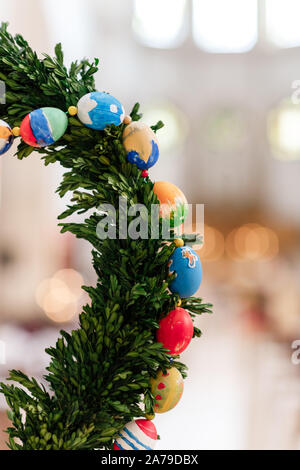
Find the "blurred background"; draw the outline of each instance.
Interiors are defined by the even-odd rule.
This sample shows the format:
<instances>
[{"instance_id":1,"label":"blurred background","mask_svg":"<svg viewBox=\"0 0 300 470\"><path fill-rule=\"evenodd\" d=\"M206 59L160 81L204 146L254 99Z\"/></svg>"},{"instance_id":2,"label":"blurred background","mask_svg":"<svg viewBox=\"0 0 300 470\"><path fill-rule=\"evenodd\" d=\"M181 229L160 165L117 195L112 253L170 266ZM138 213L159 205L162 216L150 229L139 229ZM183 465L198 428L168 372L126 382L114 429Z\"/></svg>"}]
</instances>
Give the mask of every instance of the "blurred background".
<instances>
[{"instance_id":1,"label":"blurred background","mask_svg":"<svg viewBox=\"0 0 300 470\"><path fill-rule=\"evenodd\" d=\"M180 186L189 202L205 204L205 243L198 253L203 261L204 279L198 294L214 305L214 315L198 318L197 325L203 332L203 339L193 342L182 357L190 368L183 398L174 410L155 418L161 439L158 448L166 449L300 449L300 362L294 349L300 337L300 211L300 3L296 0L76 0L0 0L0 20L10 22L10 32L23 34L36 51L52 54L55 43L62 42L67 63L82 56L100 57L100 69L96 77L98 89L110 92L122 102L129 113L136 100L141 103L145 121L151 125L161 118L166 126L159 133L161 157L150 173L152 180L166 180ZM60 235L56 218L68 202L68 197L60 201L54 193L63 172L57 165L45 168L35 153L22 163L13 158L13 150L0 160L0 379L6 379L9 368L17 368L41 378L48 361L44 348L55 343L59 328L71 329L77 326L78 313L87 300L79 288L83 284L92 284L96 281L91 265L90 246L69 235ZM7 426L4 400L0 397L0 430ZM5 434L0 431L0 446L5 449Z\"/></svg>"}]
</instances>

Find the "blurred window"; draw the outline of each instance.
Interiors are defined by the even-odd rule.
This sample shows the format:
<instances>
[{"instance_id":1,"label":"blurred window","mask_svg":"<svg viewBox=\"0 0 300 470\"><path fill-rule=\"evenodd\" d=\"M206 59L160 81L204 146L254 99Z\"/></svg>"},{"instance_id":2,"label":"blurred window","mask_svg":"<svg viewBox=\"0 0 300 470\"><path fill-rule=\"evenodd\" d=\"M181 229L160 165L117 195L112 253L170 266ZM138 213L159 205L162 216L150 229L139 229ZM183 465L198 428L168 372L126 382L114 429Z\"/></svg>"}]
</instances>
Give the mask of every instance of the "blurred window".
<instances>
[{"instance_id":1,"label":"blurred window","mask_svg":"<svg viewBox=\"0 0 300 470\"><path fill-rule=\"evenodd\" d=\"M234 108L226 107L215 109L207 113L200 123L198 134L202 144L208 149L214 152L218 152L224 154L224 152L230 152L240 150L245 144L247 142L248 134L247 130L248 126L243 111Z\"/></svg>"},{"instance_id":2,"label":"blurred window","mask_svg":"<svg viewBox=\"0 0 300 470\"><path fill-rule=\"evenodd\" d=\"M160 149L163 151L170 151L184 143L188 132L188 127L187 120L182 111L181 111L173 105L163 103L146 108L145 112L143 112L143 121L150 125L154 125L160 120L164 122L164 127L158 131L159 133L159 137Z\"/></svg>"},{"instance_id":3,"label":"blurred window","mask_svg":"<svg viewBox=\"0 0 300 470\"><path fill-rule=\"evenodd\" d=\"M300 106L292 103L288 100L285 100L276 108L270 111L268 118L268 136L272 151L273 156L278 159L287 161L292 160L300 160Z\"/></svg>"},{"instance_id":4,"label":"blurred window","mask_svg":"<svg viewBox=\"0 0 300 470\"><path fill-rule=\"evenodd\" d=\"M204 50L211 53L240 53L245 52L253 48L257 40L257 25L258 19L257 0L193 0L193 33L194 39L197 45Z\"/></svg>"},{"instance_id":5,"label":"blurred window","mask_svg":"<svg viewBox=\"0 0 300 470\"><path fill-rule=\"evenodd\" d=\"M266 0L265 9L266 31L267 37L271 42L277 46L284 48L299 46L300 44L300 29L299 25L300 11L300 0Z\"/></svg>"},{"instance_id":6,"label":"blurred window","mask_svg":"<svg viewBox=\"0 0 300 470\"><path fill-rule=\"evenodd\" d=\"M144 45L156 48L172 48L177 47L182 43L186 36L187 31L186 16L186 12L187 0L134 0L134 8L133 29L138 38Z\"/></svg>"}]
</instances>

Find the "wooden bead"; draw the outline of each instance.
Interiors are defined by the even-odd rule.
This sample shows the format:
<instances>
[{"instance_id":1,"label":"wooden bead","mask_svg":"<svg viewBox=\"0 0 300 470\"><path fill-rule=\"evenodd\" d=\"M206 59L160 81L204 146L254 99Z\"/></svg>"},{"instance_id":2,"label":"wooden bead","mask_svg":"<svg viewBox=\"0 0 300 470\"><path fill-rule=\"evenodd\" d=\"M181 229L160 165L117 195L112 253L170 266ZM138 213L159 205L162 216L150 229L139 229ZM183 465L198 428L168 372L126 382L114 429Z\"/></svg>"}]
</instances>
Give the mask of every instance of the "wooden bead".
<instances>
[{"instance_id":1,"label":"wooden bead","mask_svg":"<svg viewBox=\"0 0 300 470\"><path fill-rule=\"evenodd\" d=\"M18 127L14 127L12 130L13 135L16 137L20 136L20 128Z\"/></svg>"},{"instance_id":2,"label":"wooden bead","mask_svg":"<svg viewBox=\"0 0 300 470\"><path fill-rule=\"evenodd\" d=\"M174 242L177 247L181 247L184 246L184 241L182 239L178 238L174 240Z\"/></svg>"},{"instance_id":3,"label":"wooden bead","mask_svg":"<svg viewBox=\"0 0 300 470\"><path fill-rule=\"evenodd\" d=\"M182 303L181 299L180 298L177 302L177 307L180 307Z\"/></svg>"},{"instance_id":4,"label":"wooden bead","mask_svg":"<svg viewBox=\"0 0 300 470\"><path fill-rule=\"evenodd\" d=\"M78 115L77 114L78 110L76 106L70 106L68 109L68 113L72 116Z\"/></svg>"},{"instance_id":5,"label":"wooden bead","mask_svg":"<svg viewBox=\"0 0 300 470\"><path fill-rule=\"evenodd\" d=\"M124 117L123 123L125 124L129 124L133 121L132 120L131 116L127 115Z\"/></svg>"}]
</instances>

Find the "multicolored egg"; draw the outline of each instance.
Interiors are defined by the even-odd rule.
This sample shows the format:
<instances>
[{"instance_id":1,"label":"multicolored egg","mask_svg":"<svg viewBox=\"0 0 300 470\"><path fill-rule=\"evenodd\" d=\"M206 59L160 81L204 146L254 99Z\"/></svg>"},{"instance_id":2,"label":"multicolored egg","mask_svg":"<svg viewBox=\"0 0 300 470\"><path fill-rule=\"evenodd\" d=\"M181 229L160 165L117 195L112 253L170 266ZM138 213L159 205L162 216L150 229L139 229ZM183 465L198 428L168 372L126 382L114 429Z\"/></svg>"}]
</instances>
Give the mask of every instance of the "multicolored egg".
<instances>
[{"instance_id":1,"label":"multicolored egg","mask_svg":"<svg viewBox=\"0 0 300 470\"><path fill-rule=\"evenodd\" d=\"M169 314L160 321L160 325L157 331L157 341L162 344L164 348L168 349L170 354L174 356L183 352L187 347L192 339L194 330L192 318L186 310L178 306L177 308L169 312Z\"/></svg>"},{"instance_id":2,"label":"multicolored egg","mask_svg":"<svg viewBox=\"0 0 300 470\"><path fill-rule=\"evenodd\" d=\"M143 170L148 169L156 163L159 157L158 141L155 133L149 126L141 122L132 122L127 126L125 128L123 134L123 144L127 152L127 157L129 162L137 165L138 168Z\"/></svg>"},{"instance_id":3,"label":"multicolored egg","mask_svg":"<svg viewBox=\"0 0 300 470\"><path fill-rule=\"evenodd\" d=\"M7 152L10 148L13 142L13 136L12 131L10 127L5 121L1 120L0 121L0 155L2 155Z\"/></svg>"},{"instance_id":4,"label":"multicolored egg","mask_svg":"<svg viewBox=\"0 0 300 470\"><path fill-rule=\"evenodd\" d=\"M170 227L177 227L183 223L187 215L188 211L188 207L187 200L185 196L179 188L175 185L171 183L163 181L159 181L154 184L153 192L155 193L160 203L160 215L162 218L166 218L170 220Z\"/></svg>"},{"instance_id":5,"label":"multicolored egg","mask_svg":"<svg viewBox=\"0 0 300 470\"><path fill-rule=\"evenodd\" d=\"M149 420L145 419L137 419L127 424L119 434L113 445L113 450L152 450L155 448L157 439L157 431L155 426L153 422Z\"/></svg>"},{"instance_id":6,"label":"multicolored egg","mask_svg":"<svg viewBox=\"0 0 300 470\"><path fill-rule=\"evenodd\" d=\"M172 293L177 293L182 298L189 297L195 294L201 284L202 278L202 265L198 255L193 249L187 246L183 246L175 249L169 260L169 272L171 273L176 272L176 278L170 283L169 288Z\"/></svg>"},{"instance_id":7,"label":"multicolored egg","mask_svg":"<svg viewBox=\"0 0 300 470\"><path fill-rule=\"evenodd\" d=\"M177 368L173 367L168 369L165 374L161 371L159 371L155 379L153 377L150 382L151 384L151 391L155 399L154 409L155 413L163 413L172 409L176 406L181 398L183 391L184 384L182 375Z\"/></svg>"},{"instance_id":8,"label":"multicolored egg","mask_svg":"<svg viewBox=\"0 0 300 470\"><path fill-rule=\"evenodd\" d=\"M61 138L67 129L68 123L67 115L61 109L50 107L46 107L37 109L28 114L23 120L20 127L20 134L23 140L29 145L35 147L45 147L52 144Z\"/></svg>"},{"instance_id":9,"label":"multicolored egg","mask_svg":"<svg viewBox=\"0 0 300 470\"><path fill-rule=\"evenodd\" d=\"M125 112L123 107L119 101L108 93L95 91L97 92L92 92L85 95L79 100L77 106L78 110L77 114L80 121L87 127L97 130L104 130L107 125L120 125L123 121L125 116Z\"/></svg>"}]
</instances>

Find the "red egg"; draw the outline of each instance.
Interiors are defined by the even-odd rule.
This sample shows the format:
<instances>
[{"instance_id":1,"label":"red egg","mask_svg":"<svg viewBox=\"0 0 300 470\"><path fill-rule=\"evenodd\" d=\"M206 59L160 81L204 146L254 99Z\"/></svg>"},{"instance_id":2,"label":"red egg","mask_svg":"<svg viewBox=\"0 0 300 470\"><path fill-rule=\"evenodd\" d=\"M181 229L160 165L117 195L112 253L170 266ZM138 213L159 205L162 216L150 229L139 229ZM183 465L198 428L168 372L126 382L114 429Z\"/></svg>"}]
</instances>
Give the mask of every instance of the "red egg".
<instances>
[{"instance_id":1,"label":"red egg","mask_svg":"<svg viewBox=\"0 0 300 470\"><path fill-rule=\"evenodd\" d=\"M160 321L160 327L157 331L157 341L163 344L164 348L168 349L171 355L177 355L181 353L186 349L190 342L193 336L194 327L192 319L190 315L185 309L181 308L177 308L169 312L169 314Z\"/></svg>"}]
</instances>

